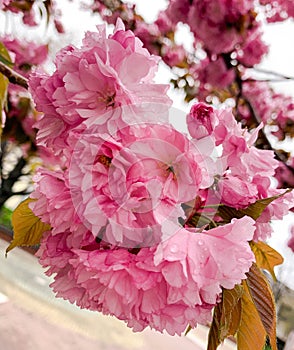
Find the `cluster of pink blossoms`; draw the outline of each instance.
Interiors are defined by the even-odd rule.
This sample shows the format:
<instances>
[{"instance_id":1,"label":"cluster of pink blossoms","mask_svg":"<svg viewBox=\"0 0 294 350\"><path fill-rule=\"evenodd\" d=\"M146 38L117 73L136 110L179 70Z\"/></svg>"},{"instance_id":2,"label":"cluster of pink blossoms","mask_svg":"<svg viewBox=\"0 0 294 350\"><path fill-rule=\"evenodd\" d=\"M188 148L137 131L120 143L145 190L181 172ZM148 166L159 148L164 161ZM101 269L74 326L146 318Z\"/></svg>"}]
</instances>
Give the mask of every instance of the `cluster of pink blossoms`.
<instances>
[{"instance_id":1,"label":"cluster of pink blossoms","mask_svg":"<svg viewBox=\"0 0 294 350\"><path fill-rule=\"evenodd\" d=\"M262 239L270 234L269 219L282 217L288 210L293 197L289 194L270 204L257 221L247 216L224 223L219 215L205 209L205 204L224 204L237 209L244 208L258 200L281 192L270 187L270 179L277 165L272 152L258 150L253 146L258 130L252 135L240 127L229 110L216 111L203 104L196 104L186 118L190 136L179 133L169 122L168 115L170 101L166 94L167 86L154 83L153 78L157 68L158 58L150 55L139 40L118 21L114 33L107 37L104 26L98 27L98 32L87 33L81 48L67 47L58 54L56 61L56 71L50 76L38 71L30 77L30 88L38 109L45 114L38 123L38 143L45 146L55 155L62 157L62 167L57 171L39 169L35 179L36 187L32 195L31 209L43 221L51 225L51 230L44 234L38 254L41 263L49 275L55 274L52 287L59 297L65 298L81 307L113 315L125 322L137 332L149 326L160 331L166 330L169 334L181 334L187 327L210 321L213 308L220 299L222 288L232 288L246 277L254 258L248 241Z\"/></svg>"},{"instance_id":2,"label":"cluster of pink blossoms","mask_svg":"<svg viewBox=\"0 0 294 350\"><path fill-rule=\"evenodd\" d=\"M0 0L0 10L5 11L11 12L17 14L21 14L23 23L24 24L31 27L37 26L39 23L38 17L43 15L42 10L40 10L41 2L34 0L20 0L16 1L12 0ZM56 2L53 0L46 0L44 5L46 12L47 16L47 21L52 18L56 31L61 34L65 32L62 24L60 20L61 16L61 12L56 6Z\"/></svg>"},{"instance_id":3,"label":"cluster of pink blossoms","mask_svg":"<svg viewBox=\"0 0 294 350\"><path fill-rule=\"evenodd\" d=\"M23 144L29 141L34 144L35 132L33 125L36 120L36 113L34 112L31 100L30 95L26 89L14 84L9 84L7 98L7 108L4 113L6 118L5 127L3 131L3 137ZM43 64L46 61L48 53L48 46L30 41L23 40L21 41L17 39L6 36L2 38L0 36L0 42L4 45L8 52L15 71L19 73L24 77L28 77L31 71L32 67Z\"/></svg>"},{"instance_id":4,"label":"cluster of pink blossoms","mask_svg":"<svg viewBox=\"0 0 294 350\"><path fill-rule=\"evenodd\" d=\"M4 45L8 51L11 59L13 63L14 70L27 77L33 65L34 66L41 65L46 61L48 53L48 46L44 44L38 44L31 41L21 40L14 38L6 36L7 37L0 38L0 40Z\"/></svg>"}]
</instances>

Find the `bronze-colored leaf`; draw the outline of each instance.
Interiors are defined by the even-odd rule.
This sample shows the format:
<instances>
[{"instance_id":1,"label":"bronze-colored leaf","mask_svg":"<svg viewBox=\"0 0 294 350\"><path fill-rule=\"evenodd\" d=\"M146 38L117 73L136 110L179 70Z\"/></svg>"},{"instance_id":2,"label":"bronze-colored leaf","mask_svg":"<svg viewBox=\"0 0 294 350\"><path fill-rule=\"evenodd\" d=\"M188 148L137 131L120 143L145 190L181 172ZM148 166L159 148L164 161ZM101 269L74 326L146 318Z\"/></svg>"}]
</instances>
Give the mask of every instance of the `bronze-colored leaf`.
<instances>
[{"instance_id":1,"label":"bronze-colored leaf","mask_svg":"<svg viewBox=\"0 0 294 350\"><path fill-rule=\"evenodd\" d=\"M213 320L210 329L208 339L208 345L207 350L216 350L218 346L228 337L235 334L239 327L241 319L241 299L243 292L243 286L237 285L231 290L224 289L222 293L222 298L221 302L217 304L214 310Z\"/></svg>"},{"instance_id":2,"label":"bronze-colored leaf","mask_svg":"<svg viewBox=\"0 0 294 350\"><path fill-rule=\"evenodd\" d=\"M233 289L229 290L224 289L223 291L222 312L220 326L220 332L219 336L221 341L223 341L229 336L233 336L237 332L241 319L241 303L240 301L244 291L242 285L236 285Z\"/></svg>"},{"instance_id":3,"label":"bronze-colored leaf","mask_svg":"<svg viewBox=\"0 0 294 350\"><path fill-rule=\"evenodd\" d=\"M39 217L35 216L31 209L29 207L29 203L35 200L28 198L20 204L14 211L12 215L12 223L14 234L12 241L6 250L6 254L11 250L17 246L31 246L39 244L43 233L46 231L50 230L50 225L42 222Z\"/></svg>"},{"instance_id":4,"label":"bronze-colored leaf","mask_svg":"<svg viewBox=\"0 0 294 350\"><path fill-rule=\"evenodd\" d=\"M266 340L266 332L261 320L246 283L243 283L244 289L244 293L241 300L242 308L242 313L240 325L237 334L237 346L238 350L263 350L264 345Z\"/></svg>"},{"instance_id":5,"label":"bronze-colored leaf","mask_svg":"<svg viewBox=\"0 0 294 350\"><path fill-rule=\"evenodd\" d=\"M274 271L274 267L283 263L283 257L275 250L264 242L252 242L250 243L252 251L255 255L256 261L256 263L259 268L266 269L271 275L276 282L276 277Z\"/></svg>"},{"instance_id":6,"label":"bronze-colored leaf","mask_svg":"<svg viewBox=\"0 0 294 350\"><path fill-rule=\"evenodd\" d=\"M263 326L270 340L271 344L272 350L277 350L276 339L276 314L274 298L269 284L265 276L257 265L253 264L250 270L247 274L247 279L246 281L249 288L249 291L258 313Z\"/></svg>"}]
</instances>

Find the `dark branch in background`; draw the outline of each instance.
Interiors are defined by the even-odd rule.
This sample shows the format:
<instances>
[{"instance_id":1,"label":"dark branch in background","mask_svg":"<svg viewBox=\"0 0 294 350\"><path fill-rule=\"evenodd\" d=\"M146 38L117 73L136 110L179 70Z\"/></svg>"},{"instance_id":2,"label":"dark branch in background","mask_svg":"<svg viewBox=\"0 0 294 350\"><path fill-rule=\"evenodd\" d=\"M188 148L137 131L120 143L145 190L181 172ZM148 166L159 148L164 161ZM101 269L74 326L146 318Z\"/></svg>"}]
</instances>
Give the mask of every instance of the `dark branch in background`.
<instances>
[{"instance_id":1,"label":"dark branch in background","mask_svg":"<svg viewBox=\"0 0 294 350\"><path fill-rule=\"evenodd\" d=\"M18 85L26 89L28 89L28 83L27 79L16 72L10 68L0 61L0 73L7 77L10 83Z\"/></svg>"},{"instance_id":2,"label":"dark branch in background","mask_svg":"<svg viewBox=\"0 0 294 350\"><path fill-rule=\"evenodd\" d=\"M294 80L294 76L293 78L288 78L272 79L254 79L252 78L244 79L243 82L268 82L272 83L281 82L285 82L287 80Z\"/></svg>"},{"instance_id":3,"label":"dark branch in background","mask_svg":"<svg viewBox=\"0 0 294 350\"><path fill-rule=\"evenodd\" d=\"M244 96L243 91L243 83L249 80L242 80L240 73L237 67L232 66L230 56L229 54L223 54L222 56L228 69L234 68L236 75L236 83L238 87L238 94L236 97L236 107L238 107L238 102L242 99L246 103L251 115L253 122L258 126L262 121L249 99ZM292 173L294 176L294 168L287 164L287 157L273 147L266 134L262 128L260 131L261 139L264 143L263 145L265 149L271 150L275 153L275 158L284 164ZM283 74L277 73L262 69L254 68L254 70L264 73L274 75L286 80L294 80L294 78L285 76ZM259 147L258 143L256 146Z\"/></svg>"},{"instance_id":4,"label":"dark branch in background","mask_svg":"<svg viewBox=\"0 0 294 350\"><path fill-rule=\"evenodd\" d=\"M294 77L288 76L281 73L275 72L261 68L253 67L253 68L251 67L248 69L252 69L256 71L257 72L278 77L284 80L294 80Z\"/></svg>"},{"instance_id":5,"label":"dark branch in background","mask_svg":"<svg viewBox=\"0 0 294 350\"><path fill-rule=\"evenodd\" d=\"M274 151L275 157L278 160L284 163L284 164L293 174L294 176L294 168L287 164L287 158L281 153L274 149L272 145L264 131L264 128L260 130L261 137L266 147L266 149ZM247 99L241 92L241 96L244 101L247 105L249 109L251 115L254 122L258 125L262 122L260 118L254 108L249 99ZM242 85L242 80L241 83Z\"/></svg>"},{"instance_id":6,"label":"dark branch in background","mask_svg":"<svg viewBox=\"0 0 294 350\"><path fill-rule=\"evenodd\" d=\"M14 168L9 174L8 178L4 178L1 176L0 198L0 208L4 205L5 201L13 195L24 194L26 193L26 191L22 191L14 193L12 190L13 186L18 179L23 175L23 169L26 165L27 163L26 161L22 156L18 161Z\"/></svg>"}]
</instances>

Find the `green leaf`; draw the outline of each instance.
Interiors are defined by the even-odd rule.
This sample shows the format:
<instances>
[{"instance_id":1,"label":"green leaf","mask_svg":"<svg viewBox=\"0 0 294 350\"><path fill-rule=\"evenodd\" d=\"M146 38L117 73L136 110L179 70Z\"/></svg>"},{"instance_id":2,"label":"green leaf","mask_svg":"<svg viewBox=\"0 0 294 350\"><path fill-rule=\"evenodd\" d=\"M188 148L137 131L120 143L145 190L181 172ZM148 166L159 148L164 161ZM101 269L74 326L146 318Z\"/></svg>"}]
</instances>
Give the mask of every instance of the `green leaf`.
<instances>
[{"instance_id":1,"label":"green leaf","mask_svg":"<svg viewBox=\"0 0 294 350\"><path fill-rule=\"evenodd\" d=\"M12 61L11 60L10 56L6 48L2 42L0 42L0 61L6 65L10 67L14 66L13 65Z\"/></svg>"},{"instance_id":2,"label":"green leaf","mask_svg":"<svg viewBox=\"0 0 294 350\"><path fill-rule=\"evenodd\" d=\"M257 266L260 268L265 269L270 273L274 280L275 281L276 281L276 277L274 271L274 267L283 263L283 257L275 250L264 242L253 242L253 240L250 244L252 250L255 255L256 261Z\"/></svg>"},{"instance_id":3,"label":"green leaf","mask_svg":"<svg viewBox=\"0 0 294 350\"><path fill-rule=\"evenodd\" d=\"M7 94L7 90L9 82L7 78L2 74L0 72L0 136L1 138L2 130L2 124L4 124L2 118L2 111L4 108L6 104ZM5 46L0 41L0 61L5 64L9 66L13 65L12 64L9 54Z\"/></svg>"},{"instance_id":4,"label":"green leaf","mask_svg":"<svg viewBox=\"0 0 294 350\"><path fill-rule=\"evenodd\" d=\"M217 348L227 337L232 336L238 331L241 320L241 298L243 294L243 287L240 285L236 285L232 290L223 289L221 302L216 305L214 309L213 321L210 328L208 339L208 345L207 350L216 350Z\"/></svg>"},{"instance_id":5,"label":"green leaf","mask_svg":"<svg viewBox=\"0 0 294 350\"><path fill-rule=\"evenodd\" d=\"M35 200L28 198L20 204L14 211L12 215L12 223L14 234L12 241L6 250L6 254L11 250L17 246L31 246L39 244L43 233L51 228L48 224L42 222L32 211L29 207L29 204Z\"/></svg>"},{"instance_id":6,"label":"green leaf","mask_svg":"<svg viewBox=\"0 0 294 350\"><path fill-rule=\"evenodd\" d=\"M258 200L244 209L235 209L235 208L224 205L219 206L216 215L221 217L222 218L224 223L229 223L234 218L241 218L245 216L249 216L255 220L257 220L268 205L277 199L292 191L292 189L287 189L284 193L264 199Z\"/></svg>"},{"instance_id":7,"label":"green leaf","mask_svg":"<svg viewBox=\"0 0 294 350\"><path fill-rule=\"evenodd\" d=\"M7 95L7 90L9 81L8 80L5 76L0 73L0 137L1 139L2 131L2 125L4 124L2 118L2 112L6 103Z\"/></svg>"}]
</instances>

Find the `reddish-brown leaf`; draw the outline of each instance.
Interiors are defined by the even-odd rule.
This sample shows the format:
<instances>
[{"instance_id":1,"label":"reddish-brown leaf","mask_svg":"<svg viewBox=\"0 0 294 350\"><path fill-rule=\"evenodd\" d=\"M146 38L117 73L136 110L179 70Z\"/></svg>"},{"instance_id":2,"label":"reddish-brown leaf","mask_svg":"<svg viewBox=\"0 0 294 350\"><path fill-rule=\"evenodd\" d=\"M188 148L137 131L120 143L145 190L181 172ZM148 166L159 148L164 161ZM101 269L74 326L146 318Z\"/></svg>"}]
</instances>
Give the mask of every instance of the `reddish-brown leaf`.
<instances>
[{"instance_id":1,"label":"reddish-brown leaf","mask_svg":"<svg viewBox=\"0 0 294 350\"><path fill-rule=\"evenodd\" d=\"M249 288L249 291L258 313L263 326L266 332L269 337L271 344L272 350L277 350L276 341L276 314L274 298L269 284L265 276L256 264L253 264L250 270L247 274L247 284Z\"/></svg>"},{"instance_id":2,"label":"reddish-brown leaf","mask_svg":"<svg viewBox=\"0 0 294 350\"><path fill-rule=\"evenodd\" d=\"M242 308L242 313L240 325L237 334L237 344L238 350L262 350L265 344L266 336L266 332L261 320L246 283L243 283L244 289L244 293L241 300Z\"/></svg>"},{"instance_id":3,"label":"reddish-brown leaf","mask_svg":"<svg viewBox=\"0 0 294 350\"><path fill-rule=\"evenodd\" d=\"M228 337L235 334L238 330L241 319L241 298L243 293L243 289L241 285L236 285L233 289L229 290L224 289L222 294L222 298L221 302L217 304L214 310L213 322L212 322L209 333L207 350L216 350L218 346Z\"/></svg>"}]
</instances>

